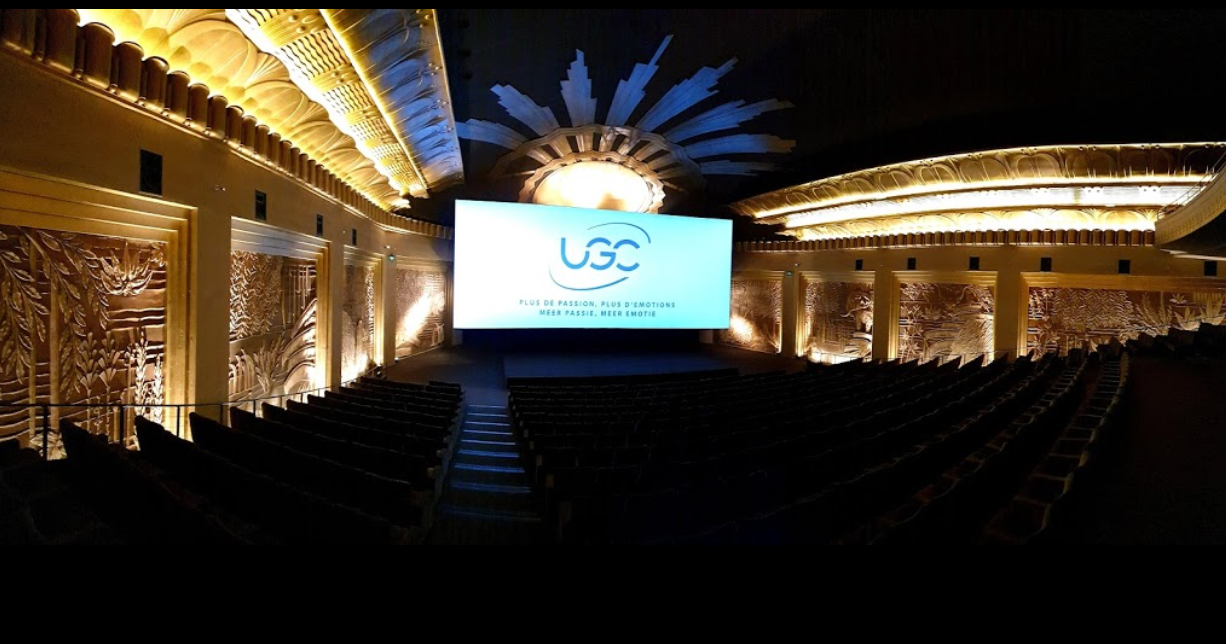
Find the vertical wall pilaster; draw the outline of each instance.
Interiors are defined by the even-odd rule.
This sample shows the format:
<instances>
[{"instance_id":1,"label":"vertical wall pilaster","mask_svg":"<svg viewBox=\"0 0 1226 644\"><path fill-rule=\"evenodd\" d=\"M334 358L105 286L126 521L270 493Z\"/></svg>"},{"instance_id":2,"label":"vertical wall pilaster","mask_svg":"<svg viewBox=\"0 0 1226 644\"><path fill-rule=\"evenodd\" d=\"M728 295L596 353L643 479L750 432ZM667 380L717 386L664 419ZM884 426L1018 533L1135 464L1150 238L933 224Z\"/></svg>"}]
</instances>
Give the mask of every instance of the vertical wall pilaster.
<instances>
[{"instance_id":1,"label":"vertical wall pilaster","mask_svg":"<svg viewBox=\"0 0 1226 644\"><path fill-rule=\"evenodd\" d=\"M874 286L873 339L872 360L883 361L891 359L896 355L898 331L898 304L899 294L894 282L894 272L879 266L874 275Z\"/></svg>"},{"instance_id":2,"label":"vertical wall pilaster","mask_svg":"<svg viewBox=\"0 0 1226 644\"><path fill-rule=\"evenodd\" d=\"M380 259L380 280L383 300L381 333L378 344L379 362L386 366L394 364L396 360L396 333L399 315L396 294L396 282L397 272L396 263L385 256Z\"/></svg>"},{"instance_id":3,"label":"vertical wall pilaster","mask_svg":"<svg viewBox=\"0 0 1226 644\"><path fill-rule=\"evenodd\" d=\"M337 386L343 381L342 372L342 357L343 335L341 298L344 291L344 283L345 277L343 244L331 239L324 253L320 259L317 280L318 309L317 314L318 333L316 342L318 354L322 355L324 361L317 366L323 370L325 386Z\"/></svg>"},{"instance_id":4,"label":"vertical wall pilaster","mask_svg":"<svg viewBox=\"0 0 1226 644\"><path fill-rule=\"evenodd\" d=\"M195 214L190 233L190 266L188 302L189 317L188 346L189 374L185 401L198 402L218 402L227 400L229 393L228 369L229 347L231 218L228 213L209 208L201 208ZM219 409L205 406L195 411L221 421Z\"/></svg>"},{"instance_id":5,"label":"vertical wall pilaster","mask_svg":"<svg viewBox=\"0 0 1226 644\"><path fill-rule=\"evenodd\" d=\"M799 290L801 279L796 271L789 270L785 272L782 278L781 347L781 355L792 357L797 355L799 321L801 313Z\"/></svg>"},{"instance_id":6,"label":"vertical wall pilaster","mask_svg":"<svg viewBox=\"0 0 1226 644\"><path fill-rule=\"evenodd\" d=\"M998 270L996 284L994 326L994 341L997 360L1006 357L1012 359L1017 357L1024 346L1026 326L1024 320L1026 313L1026 294L1022 290L1020 273L1014 266Z\"/></svg>"}]
</instances>

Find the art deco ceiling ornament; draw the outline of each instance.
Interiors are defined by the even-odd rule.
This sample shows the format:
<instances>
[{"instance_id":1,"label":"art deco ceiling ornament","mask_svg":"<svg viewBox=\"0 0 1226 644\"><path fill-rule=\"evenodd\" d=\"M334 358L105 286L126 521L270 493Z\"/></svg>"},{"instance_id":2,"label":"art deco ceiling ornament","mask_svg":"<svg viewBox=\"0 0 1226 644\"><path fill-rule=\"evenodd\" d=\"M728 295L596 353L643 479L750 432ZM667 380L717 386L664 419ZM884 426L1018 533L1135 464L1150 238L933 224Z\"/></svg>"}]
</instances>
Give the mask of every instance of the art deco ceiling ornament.
<instances>
[{"instance_id":1,"label":"art deco ceiling ornament","mask_svg":"<svg viewBox=\"0 0 1226 644\"><path fill-rule=\"evenodd\" d=\"M457 125L460 137L493 144L512 151L499 159L492 172L492 178L526 175L519 201L645 212L659 212L668 189L688 189L702 186L704 175L751 175L774 168L773 163L730 158L738 155L789 152L796 142L769 135L740 133L710 137L713 133L729 131L767 111L790 107L789 103L772 99L750 104L740 100L728 102L664 128L716 92L717 81L735 65L735 58L716 69L705 67L667 91L664 96L630 124L645 95L644 89L659 69L658 61L672 38L666 37L648 64L637 64L628 79L620 81L603 123L596 122L597 107L583 52L578 50L560 87L571 127L563 127L549 107L540 106L510 85L496 85L491 88L508 114L532 131L534 139L507 125L475 119Z\"/></svg>"},{"instance_id":2,"label":"art deco ceiling ornament","mask_svg":"<svg viewBox=\"0 0 1226 644\"><path fill-rule=\"evenodd\" d=\"M267 9L262 21L292 26L287 34L259 38L260 47L227 17L229 12L237 18L256 10L195 9L79 9L82 24L98 21L114 31L118 41L136 42L146 55L165 59L171 71L181 71L270 128L384 210L404 205L403 195L421 195L464 179L436 28L433 10L328 10L326 15L315 10L308 16ZM290 39L301 34L312 47L300 59L289 55ZM287 47L284 58L274 57L274 41ZM326 53L327 63L307 68ZM255 18L243 18L240 22L264 24ZM374 68L386 70L381 74L366 73ZM345 111L356 104L362 109Z\"/></svg>"},{"instance_id":3,"label":"art deco ceiling ornament","mask_svg":"<svg viewBox=\"0 0 1226 644\"><path fill-rule=\"evenodd\" d=\"M1222 143L1188 143L1184 144L1055 146L987 151L921 160L860 171L786 188L738 202L732 207L761 224L782 224L784 233L803 240L845 239L878 235L1007 230L1098 230L1153 231L1159 219L1196 196L1220 168L1226 146Z\"/></svg>"},{"instance_id":4,"label":"art deco ceiling ornament","mask_svg":"<svg viewBox=\"0 0 1226 644\"><path fill-rule=\"evenodd\" d=\"M325 107L337 127L355 140L358 148L403 196L427 197L428 191L463 181L463 174L440 47L434 10L422 9L226 9L226 14L258 47L284 63L296 84L312 99Z\"/></svg>"}]
</instances>

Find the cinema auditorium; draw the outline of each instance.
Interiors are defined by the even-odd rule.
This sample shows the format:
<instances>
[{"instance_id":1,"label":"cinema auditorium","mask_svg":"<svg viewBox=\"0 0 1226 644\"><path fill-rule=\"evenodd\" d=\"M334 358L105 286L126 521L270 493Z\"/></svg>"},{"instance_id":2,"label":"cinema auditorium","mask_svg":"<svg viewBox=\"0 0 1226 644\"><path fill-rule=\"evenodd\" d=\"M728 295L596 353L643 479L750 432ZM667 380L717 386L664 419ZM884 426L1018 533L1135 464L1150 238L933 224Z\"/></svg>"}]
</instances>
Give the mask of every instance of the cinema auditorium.
<instances>
[{"instance_id":1,"label":"cinema auditorium","mask_svg":"<svg viewBox=\"0 0 1226 644\"><path fill-rule=\"evenodd\" d=\"M0 543L8 545L299 544L446 545L967 545L1212 544L1226 541L1226 274L1226 132L1221 84L1209 78L1226 23L1223 9L567 9L0 9Z\"/></svg>"}]
</instances>

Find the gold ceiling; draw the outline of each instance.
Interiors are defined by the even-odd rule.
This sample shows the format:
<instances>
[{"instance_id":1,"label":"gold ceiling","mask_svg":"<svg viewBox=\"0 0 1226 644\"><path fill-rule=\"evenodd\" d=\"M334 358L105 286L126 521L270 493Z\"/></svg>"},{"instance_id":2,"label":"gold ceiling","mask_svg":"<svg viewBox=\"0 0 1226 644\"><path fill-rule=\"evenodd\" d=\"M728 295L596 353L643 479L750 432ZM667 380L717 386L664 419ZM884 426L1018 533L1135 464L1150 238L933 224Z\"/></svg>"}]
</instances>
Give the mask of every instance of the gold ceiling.
<instances>
[{"instance_id":1,"label":"gold ceiling","mask_svg":"<svg viewBox=\"0 0 1226 644\"><path fill-rule=\"evenodd\" d=\"M1184 144L1055 146L987 151L901 163L846 174L783 189L738 202L732 207L761 224L782 224L785 233L804 240L836 239L885 234L990 230L1077 230L1082 229L1149 230L1168 212L1196 197L1217 171L1226 153L1226 143L1190 143Z\"/></svg>"},{"instance_id":2,"label":"gold ceiling","mask_svg":"<svg viewBox=\"0 0 1226 644\"><path fill-rule=\"evenodd\" d=\"M317 10L137 9L79 9L82 24L98 21L115 31L118 42L131 41L141 46L146 55L164 58L172 70L181 70L257 119L385 209L404 205L403 196L425 196L428 190L439 186L430 182L414 159L410 139L392 129L346 54L339 48L328 50L326 62L313 62L305 53L295 58L287 54L294 50L322 55L305 44L336 38ZM239 12L268 12L286 23L296 22L304 31L294 27L274 38L249 39L227 16L227 11L237 16ZM455 174L433 172L439 185L456 181ZM289 70L281 60L298 60L303 64ZM310 38L296 46L295 34ZM281 58L261 50L261 46L279 54ZM296 12L310 12L291 21ZM445 82L438 91L446 93Z\"/></svg>"}]
</instances>

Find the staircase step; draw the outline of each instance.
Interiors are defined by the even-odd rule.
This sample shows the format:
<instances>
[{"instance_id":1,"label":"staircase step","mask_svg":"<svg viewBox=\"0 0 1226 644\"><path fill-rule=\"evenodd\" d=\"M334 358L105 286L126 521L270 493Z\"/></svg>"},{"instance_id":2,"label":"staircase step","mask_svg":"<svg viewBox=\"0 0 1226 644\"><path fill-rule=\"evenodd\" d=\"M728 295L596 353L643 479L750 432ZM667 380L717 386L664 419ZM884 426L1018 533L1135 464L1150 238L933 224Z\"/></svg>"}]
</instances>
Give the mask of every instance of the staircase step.
<instances>
[{"instance_id":1,"label":"staircase step","mask_svg":"<svg viewBox=\"0 0 1226 644\"><path fill-rule=\"evenodd\" d=\"M496 467L511 466L515 473L524 473L523 467L519 467L518 453L493 452L489 454L457 454L454 463L457 465L475 465Z\"/></svg>"},{"instance_id":2,"label":"staircase step","mask_svg":"<svg viewBox=\"0 0 1226 644\"><path fill-rule=\"evenodd\" d=\"M501 427L510 428L510 422L485 421L479 421L465 420L464 427L472 426L483 427Z\"/></svg>"},{"instance_id":3,"label":"staircase step","mask_svg":"<svg viewBox=\"0 0 1226 644\"><path fill-rule=\"evenodd\" d=\"M481 436L490 436L513 437L513 434L509 431L500 431L484 429L466 429L462 432L467 435L469 434Z\"/></svg>"},{"instance_id":4,"label":"staircase step","mask_svg":"<svg viewBox=\"0 0 1226 644\"><path fill-rule=\"evenodd\" d=\"M505 495L531 495L531 489L529 486L517 485L507 485L483 483L463 481L455 481L451 487L456 490L460 490Z\"/></svg>"},{"instance_id":5,"label":"staircase step","mask_svg":"<svg viewBox=\"0 0 1226 644\"><path fill-rule=\"evenodd\" d=\"M470 457L480 457L504 460L509 459L519 459L519 452L495 451L480 449L476 449L460 448L457 453L461 456Z\"/></svg>"},{"instance_id":6,"label":"staircase step","mask_svg":"<svg viewBox=\"0 0 1226 644\"><path fill-rule=\"evenodd\" d=\"M458 483L478 483L517 486L526 486L529 482L527 475L522 468L478 463L454 462L452 466L450 482L452 486Z\"/></svg>"},{"instance_id":7,"label":"staircase step","mask_svg":"<svg viewBox=\"0 0 1226 644\"><path fill-rule=\"evenodd\" d=\"M459 441L461 445L478 445L483 447L481 448L504 447L515 448L516 444L515 441L479 439L473 438L464 438Z\"/></svg>"},{"instance_id":8,"label":"staircase step","mask_svg":"<svg viewBox=\"0 0 1226 644\"><path fill-rule=\"evenodd\" d=\"M535 513L527 511L505 511L487 510L465 506L457 506L449 504L442 504L439 511L446 515L491 521L537 523L541 523L541 517Z\"/></svg>"}]
</instances>

